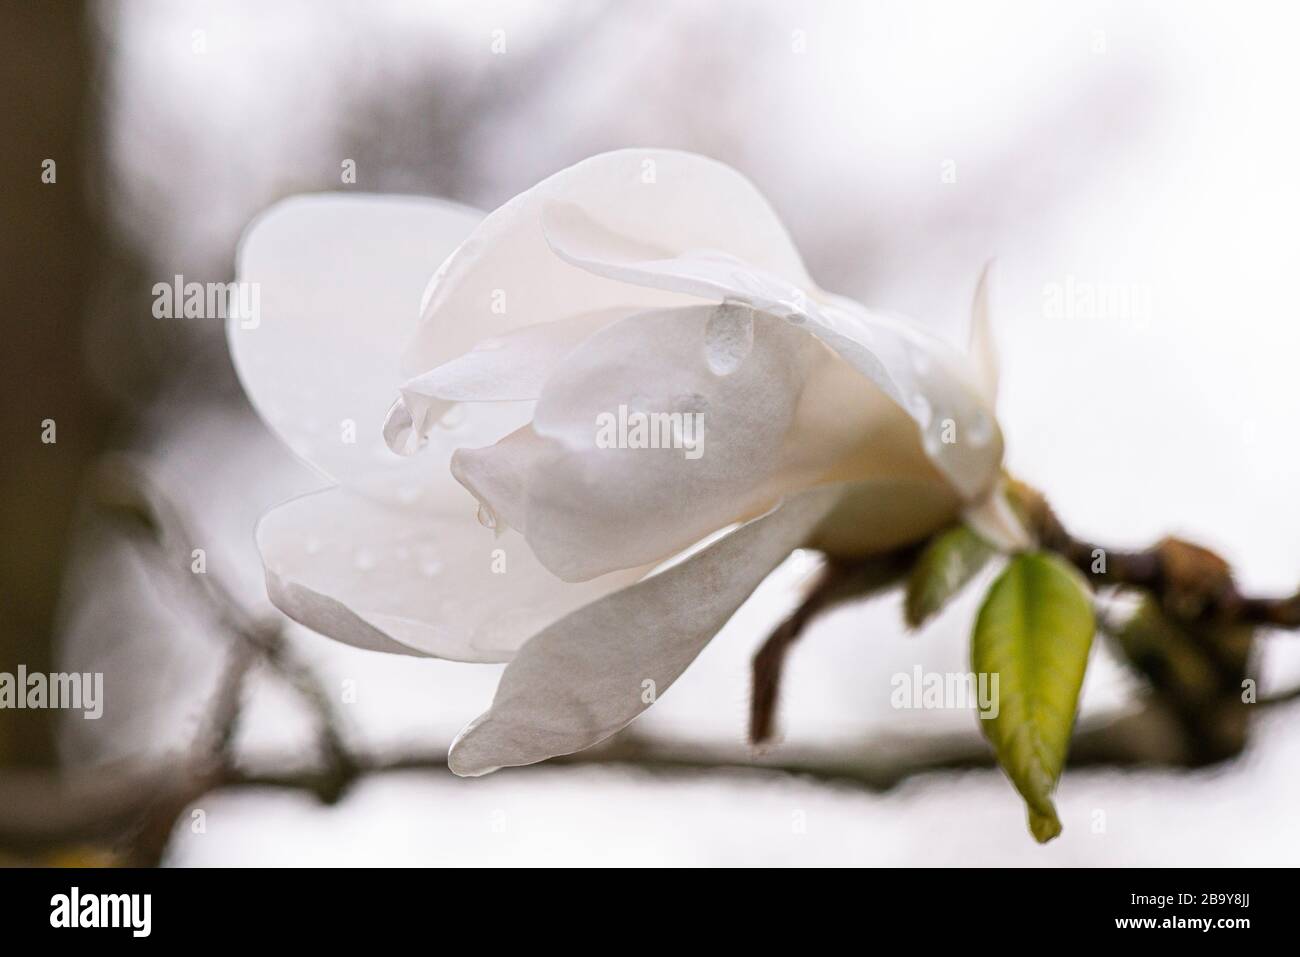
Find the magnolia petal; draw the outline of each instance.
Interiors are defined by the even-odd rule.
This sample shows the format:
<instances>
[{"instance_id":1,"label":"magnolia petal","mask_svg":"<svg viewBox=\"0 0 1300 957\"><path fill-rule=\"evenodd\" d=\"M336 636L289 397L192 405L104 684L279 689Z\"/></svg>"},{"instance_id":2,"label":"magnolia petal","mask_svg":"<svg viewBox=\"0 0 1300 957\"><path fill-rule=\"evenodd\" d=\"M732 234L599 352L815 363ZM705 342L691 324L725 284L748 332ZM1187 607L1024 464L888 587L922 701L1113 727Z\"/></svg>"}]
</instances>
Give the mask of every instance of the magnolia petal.
<instances>
[{"instance_id":1,"label":"magnolia petal","mask_svg":"<svg viewBox=\"0 0 1300 957\"><path fill-rule=\"evenodd\" d=\"M422 292L439 264L483 218L480 212L445 202L416 198L320 194L290 198L266 210L246 231L238 251L238 279L258 291L259 321L233 315L227 324L229 344L237 372L258 413L289 447L330 479L369 491L398 487L386 473L408 471L413 486L425 484L429 463L407 464L385 449L381 436L385 414L401 381L395 351L415 327Z\"/></svg>"},{"instance_id":2,"label":"magnolia petal","mask_svg":"<svg viewBox=\"0 0 1300 957\"><path fill-rule=\"evenodd\" d=\"M500 337L480 341L468 352L405 383L402 391L453 402L526 401L538 399L545 383L561 360L598 330L631 312L627 307L580 314L551 323L514 330Z\"/></svg>"},{"instance_id":3,"label":"magnolia petal","mask_svg":"<svg viewBox=\"0 0 1300 957\"><path fill-rule=\"evenodd\" d=\"M522 647L504 673L490 709L465 728L452 745L448 759L451 770L461 776L478 776L502 767L525 765L590 747L624 727L664 693L772 569L806 538L835 502L840 489L826 486L791 498L774 511L727 534L685 560L626 589L587 606L548 627Z\"/></svg>"},{"instance_id":4,"label":"magnolia petal","mask_svg":"<svg viewBox=\"0 0 1300 957\"><path fill-rule=\"evenodd\" d=\"M973 300L967 352L971 359L976 381L987 405L992 409L996 407L999 381L998 354L992 328L991 295L990 289L995 260L990 260L985 266L978 281Z\"/></svg>"},{"instance_id":5,"label":"magnolia petal","mask_svg":"<svg viewBox=\"0 0 1300 957\"><path fill-rule=\"evenodd\" d=\"M625 307L581 314L553 322L514 330L499 337L480 341L468 352L402 384L401 397L391 408L383 430L388 447L400 455L410 455L423 448L429 433L457 403L480 402L534 402L559 361L599 329L634 310ZM468 413L481 420L485 415L481 409L470 409Z\"/></svg>"},{"instance_id":6,"label":"magnolia petal","mask_svg":"<svg viewBox=\"0 0 1300 957\"><path fill-rule=\"evenodd\" d=\"M718 376L725 376L738 369L753 349L755 311L748 305L725 302L710 312L704 331L704 346L706 359L709 369Z\"/></svg>"},{"instance_id":7,"label":"magnolia petal","mask_svg":"<svg viewBox=\"0 0 1300 957\"><path fill-rule=\"evenodd\" d=\"M257 526L257 541L264 561L270 599L288 616L323 635L364 649L476 662L506 662L533 633L580 607L637 581L649 568L626 570L581 584L562 583L541 566L518 534L492 536L475 521L472 500L460 489L457 507L442 514L393 507L345 488L334 488L296 498L268 512Z\"/></svg>"},{"instance_id":8,"label":"magnolia petal","mask_svg":"<svg viewBox=\"0 0 1300 957\"><path fill-rule=\"evenodd\" d=\"M529 426L524 426L508 435L493 445L482 449L459 449L451 458L451 471L456 480L469 491L486 511L492 527L507 526L526 534L527 508L527 482L540 458L552 450L552 446Z\"/></svg>"},{"instance_id":9,"label":"magnolia petal","mask_svg":"<svg viewBox=\"0 0 1300 957\"><path fill-rule=\"evenodd\" d=\"M423 449L427 443L430 431L454 408L455 403L403 389L401 397L390 407L382 427L383 440L391 451L402 456L410 456Z\"/></svg>"},{"instance_id":10,"label":"magnolia petal","mask_svg":"<svg viewBox=\"0 0 1300 957\"><path fill-rule=\"evenodd\" d=\"M538 558L559 577L576 582L617 568L663 559L718 528L762 514L783 496L814 485L888 478L915 481L947 501L954 495L923 451L914 422L874 386L814 338L767 315L725 304L643 313L611 324L568 356L545 389L532 424L488 448L458 451L451 462L454 475L498 519L525 533ZM700 442L697 449L608 447L616 424L626 440L646 442L643 413L703 410L691 430L683 418L682 438ZM728 335L727 356L745 355L720 372L714 342L718 314L745 311L745 316L724 319L745 327L739 335ZM894 514L903 520L909 510L895 507Z\"/></svg>"},{"instance_id":11,"label":"magnolia petal","mask_svg":"<svg viewBox=\"0 0 1300 957\"><path fill-rule=\"evenodd\" d=\"M832 557L849 560L880 555L920 541L953 523L960 514L961 504L952 488L938 477L928 480L914 478L882 477L849 484L835 507L810 538L808 545Z\"/></svg>"},{"instance_id":12,"label":"magnolia petal","mask_svg":"<svg viewBox=\"0 0 1300 957\"><path fill-rule=\"evenodd\" d=\"M823 482L859 482L871 479L892 478L938 484L950 488L924 450L914 420L902 408L833 351L814 338L818 358L805 383L786 450L783 469L797 474L816 475Z\"/></svg>"},{"instance_id":13,"label":"magnolia petal","mask_svg":"<svg viewBox=\"0 0 1300 957\"><path fill-rule=\"evenodd\" d=\"M826 294L812 286L726 253L707 249L678 256L647 259L633 258L638 244L596 222L582 210L552 202L544 211L543 221L547 239L559 257L598 276L657 289L724 301L740 302L808 329L909 414L921 430L924 449L951 484L967 500L981 497L995 481L1003 454L999 428L962 355L938 337L913 324L867 310L850 300Z\"/></svg>"},{"instance_id":14,"label":"magnolia petal","mask_svg":"<svg viewBox=\"0 0 1300 957\"><path fill-rule=\"evenodd\" d=\"M617 235L634 238L636 256L674 257L696 249L724 250L757 266L800 281L807 277L796 250L778 217L753 185L734 169L704 157L672 150L632 149L599 154L549 177L489 215L445 265L432 290L420 324L405 353L403 369L412 378L470 350L476 341L515 329L568 317L578 309L594 311L622 306L644 309L686 304L690 301L680 294L633 289L569 265L550 252L542 228L543 208L552 202L579 209Z\"/></svg>"},{"instance_id":15,"label":"magnolia petal","mask_svg":"<svg viewBox=\"0 0 1300 957\"><path fill-rule=\"evenodd\" d=\"M488 449L458 452L453 461L457 477L496 513L525 534L537 557L560 578L576 582L619 568L665 559L720 527L763 513L787 493L808 485L818 476L793 474L780 469L804 386L820 348L813 339L768 316L755 320L749 355L725 376L712 370L707 345L709 317L721 307L697 306L636 314L605 327L560 363L538 402L531 427Z\"/></svg>"}]
</instances>

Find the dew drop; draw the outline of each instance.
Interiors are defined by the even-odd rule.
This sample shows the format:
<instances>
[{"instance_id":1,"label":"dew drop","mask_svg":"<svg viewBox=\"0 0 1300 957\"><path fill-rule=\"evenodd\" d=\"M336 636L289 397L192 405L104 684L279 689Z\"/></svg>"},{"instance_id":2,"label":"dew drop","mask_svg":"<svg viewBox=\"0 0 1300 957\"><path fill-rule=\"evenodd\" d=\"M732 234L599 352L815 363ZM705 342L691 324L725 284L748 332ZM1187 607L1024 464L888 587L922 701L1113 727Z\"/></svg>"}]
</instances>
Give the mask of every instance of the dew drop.
<instances>
[{"instance_id":1,"label":"dew drop","mask_svg":"<svg viewBox=\"0 0 1300 957\"><path fill-rule=\"evenodd\" d=\"M704 334L704 344L706 361L711 371L720 376L729 375L737 370L752 350L754 334L753 322L754 316L753 309L748 304L726 301L713 310L706 322Z\"/></svg>"}]
</instances>

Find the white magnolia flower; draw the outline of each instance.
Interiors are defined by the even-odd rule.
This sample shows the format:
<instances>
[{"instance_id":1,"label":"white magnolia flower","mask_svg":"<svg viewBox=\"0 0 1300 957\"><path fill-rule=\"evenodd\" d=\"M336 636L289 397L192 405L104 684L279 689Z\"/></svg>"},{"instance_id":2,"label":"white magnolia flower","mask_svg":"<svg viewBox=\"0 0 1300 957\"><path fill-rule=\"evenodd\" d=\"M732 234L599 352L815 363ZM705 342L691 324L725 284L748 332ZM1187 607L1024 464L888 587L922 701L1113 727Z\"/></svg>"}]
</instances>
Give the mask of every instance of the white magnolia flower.
<instances>
[{"instance_id":1,"label":"white magnolia flower","mask_svg":"<svg viewBox=\"0 0 1300 957\"><path fill-rule=\"evenodd\" d=\"M867 556L919 540L964 514L988 535L1015 536L995 492L1002 458L983 287L976 297L973 361L916 325L874 313L815 286L779 219L750 182L727 166L679 151L629 150L599 155L554 175L490 214L429 199L328 195L292 197L253 223L239 250L239 280L260 283L261 323L230 323L230 344L239 375L259 412L296 452L337 484L271 510L257 528L271 598L287 615L323 634L362 648L475 662L509 662L490 710L469 725L451 748L450 766L462 775L529 763L590 746L625 726L677 678L767 574L798 546ZM702 415L702 444L695 449L608 447L597 424L618 413Z\"/></svg>"}]
</instances>

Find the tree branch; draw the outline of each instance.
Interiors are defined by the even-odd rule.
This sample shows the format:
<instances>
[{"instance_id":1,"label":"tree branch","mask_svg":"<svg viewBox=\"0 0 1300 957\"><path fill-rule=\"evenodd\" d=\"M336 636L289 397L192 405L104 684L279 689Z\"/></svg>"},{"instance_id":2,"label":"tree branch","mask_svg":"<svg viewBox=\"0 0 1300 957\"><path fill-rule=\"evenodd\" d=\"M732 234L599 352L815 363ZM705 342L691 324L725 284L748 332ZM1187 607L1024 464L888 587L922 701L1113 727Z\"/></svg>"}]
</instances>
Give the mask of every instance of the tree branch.
<instances>
[{"instance_id":1,"label":"tree branch","mask_svg":"<svg viewBox=\"0 0 1300 957\"><path fill-rule=\"evenodd\" d=\"M753 658L751 664L752 690L749 727L749 742L756 747L769 742L774 734L781 679L786 655L813 619L845 601L870 597L900 580L910 568L918 551L909 547L881 557L851 562L826 559L807 585L805 594L799 606L770 633Z\"/></svg>"},{"instance_id":2,"label":"tree branch","mask_svg":"<svg viewBox=\"0 0 1300 957\"><path fill-rule=\"evenodd\" d=\"M1010 480L1007 489L1041 546L1062 556L1092 581L1141 588L1153 593L1167 610L1184 620L1208 619L1282 629L1300 629L1300 593L1282 597L1247 596L1238 590L1227 562L1207 548L1175 538L1166 538L1151 547L1137 551L1113 549L1071 535L1040 492L1021 482Z\"/></svg>"},{"instance_id":3,"label":"tree branch","mask_svg":"<svg viewBox=\"0 0 1300 957\"><path fill-rule=\"evenodd\" d=\"M201 574L189 572L191 550L196 540L186 517L155 480L146 463L124 452L103 456L93 476L98 504L134 518L137 530L147 530L146 540L168 574L165 580L192 598L221 631L233 637L226 665L209 706L209 714L180 773L144 792L154 796L139 816L138 827L124 840L133 863L156 864L165 851L174 819L189 802L232 774L233 741L242 713L242 700L249 673L259 660L295 690L314 713L325 766L318 774L322 796L336 801L353 774L353 759L342 735L341 720L325 690L307 664L297 661L286 644L284 619L260 617L245 607L219 574L209 570Z\"/></svg>"},{"instance_id":4,"label":"tree branch","mask_svg":"<svg viewBox=\"0 0 1300 957\"><path fill-rule=\"evenodd\" d=\"M222 629L236 638L202 733L189 754L165 761L58 774L12 770L0 772L0 846L28 853L86 841L119 844L131 864L160 862L182 813L209 792L227 788L284 788L308 793L330 804L364 776L408 771L448 773L445 749L392 755L356 754L346 746L332 702L310 670L289 657L281 623L261 620L244 608L217 575L188 575L185 570L192 541L185 521L139 463L118 455L107 461L100 492L112 504L135 512L151 527L164 563ZM626 731L603 745L536 766L627 766L658 774L683 774L711 770L800 776L881 791L915 775L937 771L995 766L987 744L973 734L879 739L838 749L789 749L758 756L733 747L649 740ZM1300 625L1300 598L1258 599L1237 594L1225 562L1205 550L1172 539L1138 553L1107 550L1105 572L1093 572L1094 544L1071 537L1040 497L1029 502L1039 541L1097 579L1150 590L1178 615L1290 627L1294 616ZM757 744L773 738L783 661L810 621L842 601L869 596L898 581L913 566L914 549L881 558L851 563L828 561L813 577L802 603L770 634L753 659L754 697L750 720L750 739ZM229 746L238 724L247 673L261 661L298 690L317 715L323 760L306 767L275 761L252 767L237 764ZM1070 749L1069 767L1147 765L1185 767L1199 762L1175 706L1158 692L1129 714L1079 730ZM1267 698L1263 703L1278 705L1300 699L1300 688Z\"/></svg>"},{"instance_id":5,"label":"tree branch","mask_svg":"<svg viewBox=\"0 0 1300 957\"><path fill-rule=\"evenodd\" d=\"M164 850L182 813L209 792L225 789L271 788L308 793L327 804L340 794L338 770L329 766L293 767L292 759L245 767L182 760L162 761L143 767L127 764L57 775L33 771L8 771L0 776L0 804L7 812L0 820L0 847L24 852L77 842L110 842L146 834ZM735 746L648 739L626 731L597 747L503 774L542 773L555 767L623 767L660 775L730 772L801 777L884 793L914 776L943 771L996 767L987 743L972 734L883 736L836 748L792 748L757 757ZM1179 766L1182 758L1166 728L1169 719L1157 703L1147 703L1133 712L1080 728L1071 749L1069 767ZM369 776L406 772L448 774L446 747L387 755L355 754L343 775L344 789ZM134 863L150 863L144 854L137 852L128 857Z\"/></svg>"}]
</instances>

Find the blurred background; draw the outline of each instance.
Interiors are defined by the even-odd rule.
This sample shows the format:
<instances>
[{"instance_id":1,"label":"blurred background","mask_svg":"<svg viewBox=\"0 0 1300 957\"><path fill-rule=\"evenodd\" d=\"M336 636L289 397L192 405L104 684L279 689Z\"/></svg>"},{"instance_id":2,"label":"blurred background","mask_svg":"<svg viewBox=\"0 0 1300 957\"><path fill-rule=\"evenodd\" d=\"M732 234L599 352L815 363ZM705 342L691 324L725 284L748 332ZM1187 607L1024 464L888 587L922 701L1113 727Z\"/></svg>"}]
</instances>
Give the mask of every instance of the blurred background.
<instances>
[{"instance_id":1,"label":"blurred background","mask_svg":"<svg viewBox=\"0 0 1300 957\"><path fill-rule=\"evenodd\" d=\"M453 735L489 703L500 668L381 657L288 627L272 656L249 657L234 632L274 633L251 532L262 510L322 482L271 438L241 395L219 321L154 319L154 282L231 280L238 234L258 211L289 193L324 190L435 194L490 210L550 173L603 149L648 145L704 152L745 171L774 203L821 285L964 339L971 291L985 261L998 257L995 309L1009 469L1044 491L1073 532L1118 547L1141 547L1174 532L1219 550L1249 592L1288 593L1300 582L1297 250L1300 62L1292 51L1297 13L1283 3L767 2L662 3L192 2L188 0L38 4L3 2L4 330L0 670L104 672L105 714L0 710L0 825L0 861L176 864L1293 865L1300 857L1300 704L1257 709L1236 758L1200 768L1089 765L1066 772L1059 792L1063 837L1041 848L1026 834L1023 805L1001 773L960 756L982 748L970 711L895 711L889 679L900 671L965 671L976 588L917 635L904 633L896 595L838 610L814 624L788 660L779 744L753 769L744 743L750 655L793 601L808 559L797 555L771 578L632 733L645 760L585 760L461 781L436 765ZM1084 723L1123 713L1142 686L1099 640L1084 691ZM1300 681L1298 638L1259 633L1249 671L1266 694ZM214 736L242 774L179 787L166 774ZM182 583L194 547L247 620L229 622ZM340 747L396 769L340 783L314 772L326 750ZM180 517L157 539L157 502ZM872 774L829 773L859 758Z\"/></svg>"}]
</instances>

